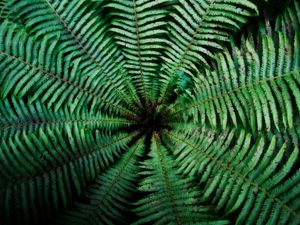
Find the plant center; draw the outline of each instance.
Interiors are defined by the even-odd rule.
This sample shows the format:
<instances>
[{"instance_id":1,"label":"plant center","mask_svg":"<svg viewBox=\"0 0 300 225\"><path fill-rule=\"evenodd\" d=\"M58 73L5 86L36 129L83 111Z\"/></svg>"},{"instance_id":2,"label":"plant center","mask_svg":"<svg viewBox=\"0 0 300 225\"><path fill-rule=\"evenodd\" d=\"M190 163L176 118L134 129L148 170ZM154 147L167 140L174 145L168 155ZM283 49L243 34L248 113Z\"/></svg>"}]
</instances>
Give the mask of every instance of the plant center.
<instances>
[{"instance_id":1,"label":"plant center","mask_svg":"<svg viewBox=\"0 0 300 225\"><path fill-rule=\"evenodd\" d=\"M163 111L158 111L156 105L152 105L147 107L146 106L142 109L140 109L140 112L135 125L134 125L129 128L129 132L133 131L134 130L139 132L140 134L148 136L149 135L151 136L154 132L159 133L164 129L168 128L168 123L169 119L165 112Z\"/></svg>"}]
</instances>

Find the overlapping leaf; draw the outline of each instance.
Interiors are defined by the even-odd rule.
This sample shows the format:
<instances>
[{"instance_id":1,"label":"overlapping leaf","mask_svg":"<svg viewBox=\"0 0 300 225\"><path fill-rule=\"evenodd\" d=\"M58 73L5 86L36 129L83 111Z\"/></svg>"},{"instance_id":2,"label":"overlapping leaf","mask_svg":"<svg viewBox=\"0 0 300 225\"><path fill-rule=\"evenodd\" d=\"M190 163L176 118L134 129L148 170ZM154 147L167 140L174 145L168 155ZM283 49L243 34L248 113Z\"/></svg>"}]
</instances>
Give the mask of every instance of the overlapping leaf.
<instances>
[{"instance_id":1,"label":"overlapping leaf","mask_svg":"<svg viewBox=\"0 0 300 225\"><path fill-rule=\"evenodd\" d=\"M235 138L235 131L225 132L218 134L208 131L207 135L204 131L200 129L200 131L191 135L187 135L170 132L165 135L178 147L174 152L177 163L180 167L180 171L185 174L189 174L198 177L205 186L202 197L204 200L211 199L213 203L217 204L217 208L225 210L225 214L229 214L238 210L239 212L235 224L298 224L300 216L300 208L298 200L300 192L299 186L300 170L292 171L298 158L299 152L298 146L290 146L286 143L278 147L275 135L268 144L262 136L254 141L250 134L242 130L240 134ZM284 155L289 146L292 151L285 159Z\"/></svg>"},{"instance_id":2,"label":"overlapping leaf","mask_svg":"<svg viewBox=\"0 0 300 225\"><path fill-rule=\"evenodd\" d=\"M162 58L164 62L162 66L160 76L161 90L159 102L164 102L168 94L171 83L178 71L183 71L193 77L199 71L198 66L209 66L207 60L211 60L214 56L214 51L223 49L222 43L227 42L232 33L237 30L247 21L247 17L255 15L256 9L254 4L247 0L243 1L235 0L205 0L201 1L195 0L180 0L179 4L175 5L176 11L171 14L172 19L169 23L169 39L168 46Z\"/></svg>"},{"instance_id":3,"label":"overlapping leaf","mask_svg":"<svg viewBox=\"0 0 300 225\"><path fill-rule=\"evenodd\" d=\"M300 7L298 1L291 1L286 10L273 22L265 12L247 31L239 31L249 18L257 14L256 0L114 0L110 1L80 0L7 0L0 3L0 225L43 224L242 224L300 224L300 179L299 164L300 110L299 47Z\"/></svg>"}]
</instances>

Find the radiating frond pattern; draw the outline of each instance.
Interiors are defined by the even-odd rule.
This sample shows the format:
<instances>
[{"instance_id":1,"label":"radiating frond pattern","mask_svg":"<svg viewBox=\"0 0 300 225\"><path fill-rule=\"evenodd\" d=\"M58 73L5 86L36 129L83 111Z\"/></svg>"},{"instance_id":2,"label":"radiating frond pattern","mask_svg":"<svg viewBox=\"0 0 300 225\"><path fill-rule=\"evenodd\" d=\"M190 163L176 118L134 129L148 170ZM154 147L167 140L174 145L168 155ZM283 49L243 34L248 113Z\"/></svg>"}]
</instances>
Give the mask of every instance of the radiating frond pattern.
<instances>
[{"instance_id":1,"label":"radiating frond pattern","mask_svg":"<svg viewBox=\"0 0 300 225\"><path fill-rule=\"evenodd\" d=\"M299 154L300 126L300 3L296 0L285 2L279 10L274 0L64 0L2 0L0 4L0 225L30 225L49 224L56 225L145 224L279 224L300 224L300 159Z\"/></svg>"}]
</instances>

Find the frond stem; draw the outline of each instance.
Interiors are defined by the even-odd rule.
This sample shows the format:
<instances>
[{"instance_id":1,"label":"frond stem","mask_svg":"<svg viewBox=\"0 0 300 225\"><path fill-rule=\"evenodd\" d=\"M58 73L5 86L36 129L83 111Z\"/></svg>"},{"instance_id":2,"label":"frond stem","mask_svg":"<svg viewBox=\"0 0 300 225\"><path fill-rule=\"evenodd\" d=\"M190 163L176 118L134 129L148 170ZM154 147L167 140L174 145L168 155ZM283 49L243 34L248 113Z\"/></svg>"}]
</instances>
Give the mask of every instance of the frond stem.
<instances>
[{"instance_id":1,"label":"frond stem","mask_svg":"<svg viewBox=\"0 0 300 225\"><path fill-rule=\"evenodd\" d=\"M267 196L274 202L278 203L280 206L284 208L296 218L300 218L300 214L297 213L297 211L288 206L285 202L278 198L273 195L267 190L262 187L257 183L246 176L245 176L235 169L236 168L228 163L224 163L213 156L200 149L200 148L189 142L183 137L180 137L168 131L166 131L167 135L177 141L179 141L187 145L194 151L213 161L221 167L219 168L223 168L224 171L227 171L232 173L236 176L243 180L244 182L248 183L255 188L263 193Z\"/></svg>"},{"instance_id":2,"label":"frond stem","mask_svg":"<svg viewBox=\"0 0 300 225\"><path fill-rule=\"evenodd\" d=\"M132 114L136 115L135 113L123 107L117 105L100 96L95 94L91 91L85 88L83 88L77 85L70 81L60 77L59 75L55 74L53 74L41 68L31 64L27 62L22 59L8 54L0 50L0 54L4 55L25 65L30 67L35 70L42 73L51 78L59 81L66 85L72 86L72 87L76 89L80 92L84 93L94 98L98 99L102 101L107 105L111 106L111 107L116 109L123 113L125 117L133 117L131 116Z\"/></svg>"},{"instance_id":3,"label":"frond stem","mask_svg":"<svg viewBox=\"0 0 300 225\"><path fill-rule=\"evenodd\" d=\"M247 89L263 83L266 83L278 80L278 79L282 79L286 77L295 75L299 73L300 71L300 70L294 70L296 71L291 71L285 74L280 75L275 77L271 77L267 79L261 80L247 85L241 86L227 92L224 92L217 96L200 101L198 101L194 103L189 106L179 110L171 113L171 115L175 115L189 110L193 108L197 108L199 106L208 102L214 101L214 100L222 98L228 95L231 95L237 92L239 92L245 89ZM179 104L175 104L168 108L168 111L172 111L170 110L178 105Z\"/></svg>"},{"instance_id":4,"label":"frond stem","mask_svg":"<svg viewBox=\"0 0 300 225\"><path fill-rule=\"evenodd\" d=\"M11 179L9 183L0 187L0 190L5 189L12 188L12 187L25 182L31 179L34 179L39 176L43 176L44 174L48 174L52 171L65 166L67 164L69 164L75 162L81 158L83 158L102 150L111 146L113 146L119 142L123 141L124 139L128 139L133 137L137 135L137 134L138 133L134 132L133 133L127 134L120 137L119 138L112 141L96 147L89 149L87 152L78 154L74 157L70 157L66 160L55 165L48 166L48 168L41 168L41 171L39 171L33 174L27 176L20 179Z\"/></svg>"},{"instance_id":5,"label":"frond stem","mask_svg":"<svg viewBox=\"0 0 300 225\"><path fill-rule=\"evenodd\" d=\"M118 95L122 97L122 98L128 105L136 110L138 109L133 105L132 105L130 101L124 93L118 89L113 81L104 70L102 67L96 60L93 56L87 49L80 40L79 41L78 35L75 34L68 25L53 7L48 0L44 0L47 5L53 12L59 21L67 31L67 32L71 34L71 35L79 46L83 51L92 61L98 68L101 72L111 84L118 93ZM112 59L115 64L117 63Z\"/></svg>"},{"instance_id":6,"label":"frond stem","mask_svg":"<svg viewBox=\"0 0 300 225\"><path fill-rule=\"evenodd\" d=\"M180 59L172 73L168 82L163 91L162 97L158 100L159 105L160 104L163 104L165 100L168 89L172 79L176 74L178 70L182 67L183 62L185 59L192 46L196 40L196 36L199 32L201 28L201 26L203 22L206 18L210 11L215 1L216 0L212 0L210 3L203 16L198 23L196 28L192 35L192 39L189 42L182 55L181 55Z\"/></svg>"}]
</instances>

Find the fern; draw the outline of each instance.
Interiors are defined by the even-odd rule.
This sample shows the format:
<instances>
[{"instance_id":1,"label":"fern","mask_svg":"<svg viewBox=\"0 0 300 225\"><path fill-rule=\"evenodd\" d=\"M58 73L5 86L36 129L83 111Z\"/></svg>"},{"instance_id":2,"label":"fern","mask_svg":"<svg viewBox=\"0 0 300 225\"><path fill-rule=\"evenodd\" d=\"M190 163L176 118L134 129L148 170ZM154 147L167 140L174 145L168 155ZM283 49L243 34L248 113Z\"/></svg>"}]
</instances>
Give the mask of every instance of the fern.
<instances>
[{"instance_id":1,"label":"fern","mask_svg":"<svg viewBox=\"0 0 300 225\"><path fill-rule=\"evenodd\" d=\"M297 57L292 57L299 55L297 44L299 38L297 33L294 38L290 43L287 36L279 32L276 47L273 40L267 35L263 34L261 39L262 43L262 49L260 53L255 51L256 46L246 40L244 49L239 49L235 46L232 46L232 57L229 51L217 54L216 58L217 62L215 71L206 70L203 76L211 78L200 83L197 87L196 93L200 93L190 105L183 109L179 109L175 114L185 112L197 108L201 122L205 123L207 121L211 126L216 128L218 125L224 128L228 127L229 122L233 127L246 127L251 129L254 133L264 129L268 132L272 129L280 130L280 127L287 128L295 128L294 123L299 117L299 100L300 94L297 84L299 81L299 63ZM293 103L292 98L295 99L294 103L297 109L293 110Z\"/></svg>"},{"instance_id":2,"label":"fern","mask_svg":"<svg viewBox=\"0 0 300 225\"><path fill-rule=\"evenodd\" d=\"M83 0L14 0L0 2L0 218L0 224L184 224L300 224L300 171L299 167L300 109L300 4L295 0L283 3L281 11L273 9L274 1L226 0L119 0L105 1Z\"/></svg>"}]
</instances>

